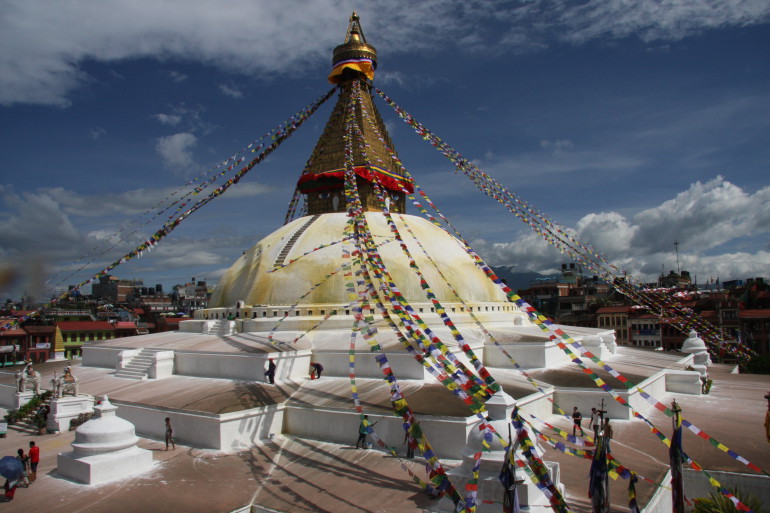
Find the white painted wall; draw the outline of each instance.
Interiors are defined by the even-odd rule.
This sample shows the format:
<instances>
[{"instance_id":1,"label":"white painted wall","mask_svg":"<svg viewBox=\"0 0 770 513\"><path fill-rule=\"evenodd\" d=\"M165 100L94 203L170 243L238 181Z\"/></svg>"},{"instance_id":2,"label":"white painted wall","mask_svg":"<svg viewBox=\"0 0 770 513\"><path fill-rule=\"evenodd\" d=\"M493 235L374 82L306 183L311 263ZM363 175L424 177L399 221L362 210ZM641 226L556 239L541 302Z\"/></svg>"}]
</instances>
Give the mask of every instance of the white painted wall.
<instances>
[{"instance_id":1,"label":"white painted wall","mask_svg":"<svg viewBox=\"0 0 770 513\"><path fill-rule=\"evenodd\" d=\"M667 369L665 372L665 383L666 391L674 393L697 395L701 395L702 391L702 387L700 373L696 371L688 371Z\"/></svg>"},{"instance_id":2,"label":"white painted wall","mask_svg":"<svg viewBox=\"0 0 770 513\"><path fill-rule=\"evenodd\" d=\"M407 352L388 352L387 357L394 374L400 379L431 379L426 370ZM350 375L349 356L349 351L323 351L315 354L312 360L322 364L324 368L323 375L341 377ZM356 352L355 357L355 373L356 377L382 379L383 375L375 359L375 354L368 352Z\"/></svg>"},{"instance_id":3,"label":"white painted wall","mask_svg":"<svg viewBox=\"0 0 770 513\"><path fill-rule=\"evenodd\" d=\"M510 344L500 344L513 358L523 369L541 368L545 368L558 365L569 361L569 357L552 342L539 342L533 343L518 342ZM493 344L487 344L484 349L484 364L489 367L512 368L514 367L507 356L498 347Z\"/></svg>"},{"instance_id":4,"label":"white painted wall","mask_svg":"<svg viewBox=\"0 0 770 513\"><path fill-rule=\"evenodd\" d=\"M106 347L84 346L83 350L82 361L82 366L106 368L114 369L118 361L118 356L122 351L131 350L128 348Z\"/></svg>"},{"instance_id":5,"label":"white painted wall","mask_svg":"<svg viewBox=\"0 0 770 513\"><path fill-rule=\"evenodd\" d=\"M642 389L650 396L654 398L666 397L666 386L665 371L661 371L638 384L638 387ZM628 400L630 405L637 411L643 414L652 408L655 407L638 392L635 388Z\"/></svg>"},{"instance_id":6,"label":"white painted wall","mask_svg":"<svg viewBox=\"0 0 770 513\"><path fill-rule=\"evenodd\" d=\"M737 486L742 490L755 496L762 501L765 505L770 504L770 477L759 474L752 474L707 470L721 485L728 488ZM714 492L718 493L715 488L711 485L708 479L704 473L690 469L684 469L683 474L683 481L686 496L691 499L707 497L710 493Z\"/></svg>"},{"instance_id":7,"label":"white painted wall","mask_svg":"<svg viewBox=\"0 0 770 513\"><path fill-rule=\"evenodd\" d=\"M309 373L310 351L297 351L290 354L285 353L277 354L268 353L234 354L191 352L175 350L174 373L180 375L233 379L264 382L267 358L273 357L277 366L276 375L276 380L307 377Z\"/></svg>"},{"instance_id":8,"label":"white painted wall","mask_svg":"<svg viewBox=\"0 0 770 513\"><path fill-rule=\"evenodd\" d=\"M274 405L221 415L190 412L149 407L142 405L117 401L111 401L118 406L117 415L135 425L137 434L163 441L165 437L165 418L169 417L173 426L175 442L199 448L226 450L253 445L257 440L267 438L270 433L278 434L282 431L283 405Z\"/></svg>"},{"instance_id":9,"label":"white painted wall","mask_svg":"<svg viewBox=\"0 0 770 513\"><path fill-rule=\"evenodd\" d=\"M358 429L360 422L360 416L351 410L328 410L287 407L285 411L284 433L300 437L313 439L354 446L358 437ZM465 444L468 431L475 418L470 416L469 420L444 417L434 417L426 418L418 415L418 420L433 449L439 457L458 459L460 450ZM378 422L373 428L388 446L396 447L399 454L405 454L406 449L403 445L404 435L401 418L393 415L369 414L369 422ZM368 443L374 443L371 437L367 437Z\"/></svg>"},{"instance_id":10,"label":"white painted wall","mask_svg":"<svg viewBox=\"0 0 770 513\"><path fill-rule=\"evenodd\" d=\"M557 389L554 395L554 400L567 414L571 415L574 406L577 406L584 419L582 425L585 430L587 428L592 408L600 409L602 399L604 399L605 418L624 420L634 418L629 408L615 401L613 397L600 389L596 388L575 388L573 389ZM619 395L628 401L628 393L624 391L617 391Z\"/></svg>"}]
</instances>

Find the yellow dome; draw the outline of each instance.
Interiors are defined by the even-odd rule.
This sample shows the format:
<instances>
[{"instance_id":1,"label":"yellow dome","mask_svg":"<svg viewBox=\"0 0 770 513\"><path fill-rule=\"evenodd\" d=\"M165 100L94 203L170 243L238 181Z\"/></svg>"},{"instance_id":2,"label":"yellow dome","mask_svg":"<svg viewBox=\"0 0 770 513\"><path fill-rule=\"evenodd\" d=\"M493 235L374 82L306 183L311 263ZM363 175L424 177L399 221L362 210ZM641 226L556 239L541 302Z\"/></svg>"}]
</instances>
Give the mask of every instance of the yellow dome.
<instances>
[{"instance_id":1,"label":"yellow dome","mask_svg":"<svg viewBox=\"0 0 770 513\"><path fill-rule=\"evenodd\" d=\"M234 306L240 299L247 305L291 305L321 282L300 304L344 304L349 302L341 268L343 247L352 248L350 243L340 243L314 251L314 249L342 240L348 219L346 213L331 213L300 218L280 228L260 241L235 262L222 278L210 301L209 308ZM457 298L415 240L419 241L465 302L505 302L506 298L502 291L481 272L457 240L422 217L394 214L393 218L416 263L439 300L443 302L458 302ZM368 212L365 215L384 262L400 291L409 302L424 303L428 301L413 270L391 232L382 213ZM267 271L298 257L297 261L272 273ZM336 271L336 275L324 281L324 277Z\"/></svg>"}]
</instances>

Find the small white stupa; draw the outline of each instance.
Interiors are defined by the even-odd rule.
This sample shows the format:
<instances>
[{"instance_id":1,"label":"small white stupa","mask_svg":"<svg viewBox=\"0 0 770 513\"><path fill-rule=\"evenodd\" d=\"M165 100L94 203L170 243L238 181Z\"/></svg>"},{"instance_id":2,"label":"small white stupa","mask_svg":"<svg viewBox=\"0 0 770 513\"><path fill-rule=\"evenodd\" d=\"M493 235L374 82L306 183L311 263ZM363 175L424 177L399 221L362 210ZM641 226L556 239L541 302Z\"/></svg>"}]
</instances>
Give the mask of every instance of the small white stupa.
<instances>
[{"instance_id":1,"label":"small white stupa","mask_svg":"<svg viewBox=\"0 0 770 513\"><path fill-rule=\"evenodd\" d=\"M65 477L87 484L95 484L147 471L153 466L152 452L137 447L138 438L135 434L135 428L133 424L116 416L117 407L111 404L106 394L94 408L95 417L77 428L72 452L58 454L58 472Z\"/></svg>"},{"instance_id":2,"label":"small white stupa","mask_svg":"<svg viewBox=\"0 0 770 513\"><path fill-rule=\"evenodd\" d=\"M698 335L696 331L691 330L688 337L684 342L681 349L682 352L688 353L693 355L693 361L692 366L695 371L699 372L702 378L707 378L707 368L711 363L711 362L707 347L703 340Z\"/></svg>"},{"instance_id":3,"label":"small white stupa","mask_svg":"<svg viewBox=\"0 0 770 513\"><path fill-rule=\"evenodd\" d=\"M466 446L461 450L462 464L447 473L461 495L465 495L465 486L471 480L475 463L475 454L482 451L478 480L477 513L498 513L501 509L500 503L504 490L499 478L506 453L505 447L498 437L494 437L488 450L482 450L484 434L477 425L469 431ZM516 404L515 400L501 389L487 401L488 420L493 429L504 438L508 438L511 414ZM550 511L551 507L547 498L530 480L522 470L518 468L517 484L520 506L523 510L533 512ZM560 483L560 473L559 464L555 462L544 462L555 485L564 493L564 487ZM454 504L445 496L434 511L438 513L447 513L455 511ZM544 454L535 435L525 423L525 428L534 446L533 451L540 459ZM517 459L524 458L514 432L512 436Z\"/></svg>"}]
</instances>

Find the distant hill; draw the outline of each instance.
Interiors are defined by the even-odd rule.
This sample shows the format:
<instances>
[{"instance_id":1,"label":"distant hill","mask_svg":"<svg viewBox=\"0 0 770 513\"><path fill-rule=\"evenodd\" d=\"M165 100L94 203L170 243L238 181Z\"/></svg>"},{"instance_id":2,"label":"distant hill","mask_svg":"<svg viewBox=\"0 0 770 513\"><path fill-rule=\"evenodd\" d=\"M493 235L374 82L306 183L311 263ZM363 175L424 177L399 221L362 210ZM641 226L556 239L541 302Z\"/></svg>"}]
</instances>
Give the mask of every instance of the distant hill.
<instances>
[{"instance_id":1,"label":"distant hill","mask_svg":"<svg viewBox=\"0 0 770 513\"><path fill-rule=\"evenodd\" d=\"M505 281L507 285L515 291L522 289L526 289L530 287L531 281L539 278L543 278L556 275L545 275L535 272L515 272L515 266L504 266L489 266L494 270L495 274Z\"/></svg>"}]
</instances>

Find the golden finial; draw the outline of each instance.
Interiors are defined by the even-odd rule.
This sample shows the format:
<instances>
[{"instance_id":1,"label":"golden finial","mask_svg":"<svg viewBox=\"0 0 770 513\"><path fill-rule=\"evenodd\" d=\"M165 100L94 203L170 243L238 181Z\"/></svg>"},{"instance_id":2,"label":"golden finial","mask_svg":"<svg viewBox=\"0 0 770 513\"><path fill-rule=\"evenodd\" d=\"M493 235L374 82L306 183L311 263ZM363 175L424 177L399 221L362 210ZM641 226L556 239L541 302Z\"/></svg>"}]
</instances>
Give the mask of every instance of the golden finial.
<instances>
[{"instance_id":1,"label":"golden finial","mask_svg":"<svg viewBox=\"0 0 770 513\"><path fill-rule=\"evenodd\" d=\"M377 53L375 48L367 42L360 24L360 19L355 10L350 18L344 43L335 48L333 54L332 71L328 78L331 83L339 83L350 77L350 73L342 74L347 69L358 72L372 81L377 64Z\"/></svg>"}]
</instances>

